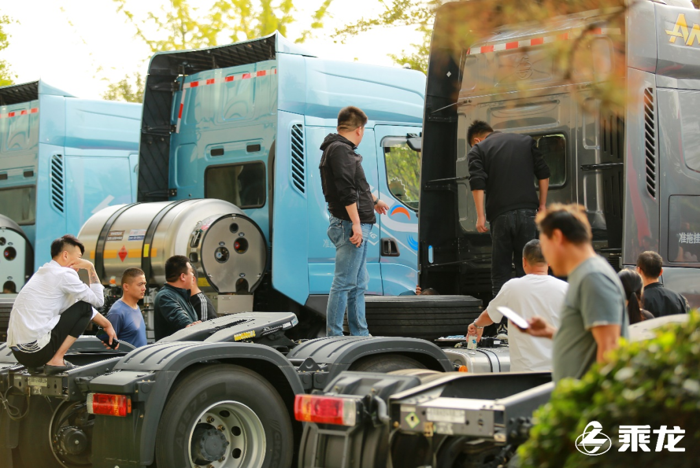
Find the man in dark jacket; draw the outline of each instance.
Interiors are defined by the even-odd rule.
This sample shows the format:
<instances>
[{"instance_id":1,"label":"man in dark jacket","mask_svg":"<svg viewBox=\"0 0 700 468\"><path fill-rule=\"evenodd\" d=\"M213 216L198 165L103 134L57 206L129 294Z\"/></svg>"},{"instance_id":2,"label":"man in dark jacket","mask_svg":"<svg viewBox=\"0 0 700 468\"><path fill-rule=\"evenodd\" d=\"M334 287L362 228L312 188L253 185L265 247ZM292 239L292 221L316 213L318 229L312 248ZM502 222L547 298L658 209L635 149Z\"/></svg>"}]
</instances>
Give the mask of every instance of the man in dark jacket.
<instances>
[{"instance_id":1,"label":"man in dark jacket","mask_svg":"<svg viewBox=\"0 0 700 468\"><path fill-rule=\"evenodd\" d=\"M343 319L347 308L350 333L356 336L365 336L369 334L365 318L365 306L364 295L369 283L369 275L366 268L367 242L376 219L374 212L385 215L388 206L372 194L362 166L362 157L355 152L364 135L364 128L368 120L364 112L355 107L346 107L341 110L338 116L337 134L328 134L321 147L323 151L320 168L323 191L330 212L328 236L336 248L335 271L327 306L327 336L342 336Z\"/></svg>"},{"instance_id":2,"label":"man in dark jacket","mask_svg":"<svg viewBox=\"0 0 700 468\"><path fill-rule=\"evenodd\" d=\"M190 303L190 289L194 276L194 272L186 256L177 255L169 258L165 264L166 283L156 295L154 306L154 331L156 341L168 336L182 329L199 323L197 314Z\"/></svg>"},{"instance_id":3,"label":"man in dark jacket","mask_svg":"<svg viewBox=\"0 0 700 468\"><path fill-rule=\"evenodd\" d=\"M643 308L648 311L655 317L687 313L689 307L685 297L675 292L665 288L659 281L659 277L663 274L662 264L664 259L657 253L652 251L646 251L639 255L637 262L637 271L643 279Z\"/></svg>"},{"instance_id":4,"label":"man in dark jacket","mask_svg":"<svg viewBox=\"0 0 700 468\"><path fill-rule=\"evenodd\" d=\"M482 233L487 232L486 221L490 222L492 245L491 280L494 298L505 283L510 279L513 263L518 277L525 276L520 259L525 244L537 236L535 220L536 212L545 208L549 182L550 171L531 136L496 132L485 122L477 120L468 128L467 139L471 149L468 155L470 184L475 203L477 216L476 230ZM539 186L539 199L533 182L536 178Z\"/></svg>"}]
</instances>

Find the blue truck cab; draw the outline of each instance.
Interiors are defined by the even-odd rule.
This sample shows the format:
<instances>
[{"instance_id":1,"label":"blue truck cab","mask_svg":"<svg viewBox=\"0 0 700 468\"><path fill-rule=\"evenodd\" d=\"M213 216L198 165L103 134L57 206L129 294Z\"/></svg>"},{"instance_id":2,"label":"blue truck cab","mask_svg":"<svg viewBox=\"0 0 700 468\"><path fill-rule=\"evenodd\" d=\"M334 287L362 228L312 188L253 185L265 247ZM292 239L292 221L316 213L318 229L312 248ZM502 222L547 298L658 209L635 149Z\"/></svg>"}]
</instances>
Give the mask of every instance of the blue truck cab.
<instances>
[{"instance_id":1,"label":"blue truck cab","mask_svg":"<svg viewBox=\"0 0 700 468\"><path fill-rule=\"evenodd\" d=\"M140 105L80 99L40 81L0 88L0 245L0 281L8 292L19 291L33 271L50 259L50 243L56 238L67 233L77 234L81 226L92 214L109 205L132 202L136 194Z\"/></svg>"},{"instance_id":2,"label":"blue truck cab","mask_svg":"<svg viewBox=\"0 0 700 468\"><path fill-rule=\"evenodd\" d=\"M299 312L294 304L315 312L319 318L325 318L325 305L333 277L335 248L327 237L328 213L321 186L319 168L322 140L335 131L339 109L349 105L360 107L370 117L358 152L363 156L363 166L373 192L390 206L388 214L379 217L370 237L368 268L371 278L368 295L397 295L415 288L417 277L417 219L420 155L407 145L407 135L420 134L426 76L417 71L316 58L276 33L260 39L210 49L158 53L151 59L144 100L138 187L138 202L163 202L202 198L226 200L239 208L260 227L269 249L268 265L256 293L256 311L282 307Z\"/></svg>"}]
</instances>

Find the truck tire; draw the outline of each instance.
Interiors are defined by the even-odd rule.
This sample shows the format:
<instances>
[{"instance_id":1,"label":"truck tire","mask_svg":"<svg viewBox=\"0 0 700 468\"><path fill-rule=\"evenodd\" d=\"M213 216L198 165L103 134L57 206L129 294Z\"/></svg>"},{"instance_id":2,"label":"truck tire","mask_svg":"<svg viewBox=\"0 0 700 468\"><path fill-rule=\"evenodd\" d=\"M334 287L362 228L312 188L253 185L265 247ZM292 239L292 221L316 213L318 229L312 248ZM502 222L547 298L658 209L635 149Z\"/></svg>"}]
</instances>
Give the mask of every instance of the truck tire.
<instances>
[{"instance_id":1,"label":"truck tire","mask_svg":"<svg viewBox=\"0 0 700 468\"><path fill-rule=\"evenodd\" d=\"M349 370L360 372L367 372L388 373L405 369L426 369L425 365L414 359L409 357L397 354L381 354L383 355L370 356L362 358L355 362L350 366Z\"/></svg>"},{"instance_id":2,"label":"truck tire","mask_svg":"<svg viewBox=\"0 0 700 468\"><path fill-rule=\"evenodd\" d=\"M23 467L62 468L61 464L57 461L53 452L49 438L50 426L55 409L45 397L39 396L31 396L29 404L29 410L25 418L21 420L20 427L18 445L19 458Z\"/></svg>"},{"instance_id":3,"label":"truck tire","mask_svg":"<svg viewBox=\"0 0 700 468\"><path fill-rule=\"evenodd\" d=\"M246 368L235 365L222 364L207 366L192 373L181 381L166 403L158 429L156 441L156 460L159 467L181 467L197 465L207 466L218 460L224 460L216 467L283 468L291 467L294 448L294 435L288 410L283 400L273 386L260 375Z\"/></svg>"},{"instance_id":4,"label":"truck tire","mask_svg":"<svg viewBox=\"0 0 700 468\"><path fill-rule=\"evenodd\" d=\"M475 320L482 312L481 301L470 296L367 296L366 301L366 318L370 333L375 336L399 336L419 338L433 340L443 336L465 334L469 324Z\"/></svg>"}]
</instances>

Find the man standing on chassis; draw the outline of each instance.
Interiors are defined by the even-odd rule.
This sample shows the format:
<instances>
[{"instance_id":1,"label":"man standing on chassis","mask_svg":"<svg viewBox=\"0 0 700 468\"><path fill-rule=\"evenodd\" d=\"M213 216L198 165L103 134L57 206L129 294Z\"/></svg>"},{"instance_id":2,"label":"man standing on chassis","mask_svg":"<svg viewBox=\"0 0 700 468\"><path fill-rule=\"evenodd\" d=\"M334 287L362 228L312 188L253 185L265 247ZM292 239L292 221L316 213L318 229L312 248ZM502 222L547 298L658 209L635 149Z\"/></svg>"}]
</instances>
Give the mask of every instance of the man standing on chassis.
<instances>
[{"instance_id":1,"label":"man standing on chassis","mask_svg":"<svg viewBox=\"0 0 700 468\"><path fill-rule=\"evenodd\" d=\"M535 221L536 212L544 210L549 184L550 171L534 139L527 135L495 132L487 122L475 120L468 129L467 139L471 149L468 154L469 178L477 215L476 230L481 233L487 232L486 221L490 222L492 245L491 279L493 297L497 295L501 288L511 277L512 267L515 263L516 278L524 276L521 257L525 244L537 236ZM539 199L533 182L538 179Z\"/></svg>"},{"instance_id":2,"label":"man standing on chassis","mask_svg":"<svg viewBox=\"0 0 700 468\"><path fill-rule=\"evenodd\" d=\"M330 214L328 236L336 248L335 269L334 278L328 300L327 311L327 336L343 336L343 319L347 306L350 334L356 336L365 336L369 335L365 317L365 302L364 295L369 283L369 275L366 267L367 245L366 241L376 220L374 211L380 214L386 214L388 207L386 203L373 196L362 166L362 157L355 152L364 135L364 128L368 120L363 111L358 108L350 106L342 109L338 115L338 134L328 134L320 148L323 152L320 168L323 191Z\"/></svg>"}]
</instances>

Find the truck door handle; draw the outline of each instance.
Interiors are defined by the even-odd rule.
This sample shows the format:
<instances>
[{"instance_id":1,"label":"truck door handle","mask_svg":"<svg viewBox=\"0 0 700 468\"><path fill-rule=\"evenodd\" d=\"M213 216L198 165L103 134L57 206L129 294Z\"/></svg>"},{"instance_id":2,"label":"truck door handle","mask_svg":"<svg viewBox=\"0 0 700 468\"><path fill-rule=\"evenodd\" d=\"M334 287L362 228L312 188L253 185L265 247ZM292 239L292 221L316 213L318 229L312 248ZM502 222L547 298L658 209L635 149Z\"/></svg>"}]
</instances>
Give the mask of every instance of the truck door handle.
<instances>
[{"instance_id":1,"label":"truck door handle","mask_svg":"<svg viewBox=\"0 0 700 468\"><path fill-rule=\"evenodd\" d=\"M396 257L400 256L400 252L396 240L393 238L381 238L381 256L390 257Z\"/></svg>"}]
</instances>

